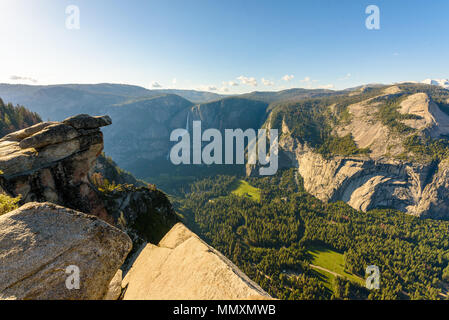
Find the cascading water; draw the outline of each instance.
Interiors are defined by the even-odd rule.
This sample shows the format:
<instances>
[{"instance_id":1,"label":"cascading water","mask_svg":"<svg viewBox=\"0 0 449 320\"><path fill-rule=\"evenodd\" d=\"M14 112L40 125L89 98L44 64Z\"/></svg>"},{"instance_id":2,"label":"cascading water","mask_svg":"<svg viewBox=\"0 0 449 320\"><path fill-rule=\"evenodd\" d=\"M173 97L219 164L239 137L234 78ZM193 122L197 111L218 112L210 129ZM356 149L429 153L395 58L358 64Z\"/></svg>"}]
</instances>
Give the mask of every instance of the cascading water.
<instances>
[{"instance_id":1,"label":"cascading water","mask_svg":"<svg viewBox=\"0 0 449 320\"><path fill-rule=\"evenodd\" d=\"M186 128L186 133L182 136L184 136L184 135L189 133L190 125L190 112L187 113L186 125L185 130ZM166 160L170 160L170 149L167 154Z\"/></svg>"}]
</instances>

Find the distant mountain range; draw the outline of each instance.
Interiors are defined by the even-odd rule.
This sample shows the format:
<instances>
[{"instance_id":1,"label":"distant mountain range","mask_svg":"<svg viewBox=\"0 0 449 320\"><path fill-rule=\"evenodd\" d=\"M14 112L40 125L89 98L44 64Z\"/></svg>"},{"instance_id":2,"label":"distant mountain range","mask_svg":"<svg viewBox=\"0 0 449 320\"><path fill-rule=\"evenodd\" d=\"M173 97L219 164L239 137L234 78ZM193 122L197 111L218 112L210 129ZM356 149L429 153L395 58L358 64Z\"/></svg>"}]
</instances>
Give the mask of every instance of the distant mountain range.
<instances>
[{"instance_id":1,"label":"distant mountain range","mask_svg":"<svg viewBox=\"0 0 449 320\"><path fill-rule=\"evenodd\" d=\"M104 113L111 106L128 105L138 103L150 98L168 95L176 95L187 100L192 104L206 103L232 97L233 95L222 95L210 92L190 90L166 89L149 90L138 86L119 84L74 84L52 85L45 86L37 85L9 84L0 84L0 96L4 102L23 105L35 112L39 113L44 120L51 120L60 121L67 117L82 113L97 115ZM321 89L309 89L295 88L276 92L272 91L257 91L240 95L235 95L245 99L261 101L268 103L329 95L335 94L336 91Z\"/></svg>"},{"instance_id":2,"label":"distant mountain range","mask_svg":"<svg viewBox=\"0 0 449 320\"><path fill-rule=\"evenodd\" d=\"M222 96L214 93L188 90L150 90L137 86L114 84L74 84L43 86L0 84L0 96L4 101L26 106L30 110L39 114L43 120L59 121L78 114L101 115L110 115L114 125L104 129L105 139L105 150L119 165L144 179L162 171L161 165L166 170L172 170L167 157L171 143L169 137L171 131L177 128L185 128L187 123L196 120L202 120L205 128L259 128L265 120L270 106L276 105L276 103L335 95L337 91L318 89L292 89L275 92L264 92L260 91L234 96Z\"/></svg>"},{"instance_id":3,"label":"distant mountain range","mask_svg":"<svg viewBox=\"0 0 449 320\"><path fill-rule=\"evenodd\" d=\"M447 79L427 79L421 82L425 84L426 84L439 86L445 88L445 89L449 89L449 80Z\"/></svg>"},{"instance_id":4,"label":"distant mountain range","mask_svg":"<svg viewBox=\"0 0 449 320\"><path fill-rule=\"evenodd\" d=\"M103 113L106 107L168 94L175 94L188 100L193 103L208 102L220 99L226 97L215 93L189 90L150 90L137 86L117 84L73 84L41 86L14 84L0 84L0 95L6 103L11 101L15 104L25 105L30 109L40 114L44 120L50 119L59 121L69 116L81 113L98 114Z\"/></svg>"},{"instance_id":5,"label":"distant mountain range","mask_svg":"<svg viewBox=\"0 0 449 320\"><path fill-rule=\"evenodd\" d=\"M130 85L101 83L103 84L74 84L52 85L45 86L37 85L9 84L0 84L0 97L6 103L11 103L25 106L32 111L37 113L45 120L51 120L60 121L67 117L82 113L97 115L105 114L111 106L134 105L151 98L169 95L176 95L183 98L193 105L211 102L231 97L232 95L222 95L204 91L169 89L150 90L142 87ZM299 99L337 95L349 91L368 90L384 86L380 84L369 84L339 91L320 89L310 89L296 88L279 91L256 91L246 94L234 95L245 99L261 101L269 104L281 101L294 101ZM427 79L423 83L440 86L449 90L449 80Z\"/></svg>"}]
</instances>

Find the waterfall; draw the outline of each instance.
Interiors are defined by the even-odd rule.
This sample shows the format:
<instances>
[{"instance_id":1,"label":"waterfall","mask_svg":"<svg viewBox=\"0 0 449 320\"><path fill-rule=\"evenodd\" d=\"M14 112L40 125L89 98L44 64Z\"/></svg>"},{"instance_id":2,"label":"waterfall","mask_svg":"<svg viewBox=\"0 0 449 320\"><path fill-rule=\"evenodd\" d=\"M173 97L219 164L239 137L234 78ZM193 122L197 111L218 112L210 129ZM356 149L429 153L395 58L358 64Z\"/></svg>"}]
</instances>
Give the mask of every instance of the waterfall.
<instances>
[{"instance_id":1,"label":"waterfall","mask_svg":"<svg viewBox=\"0 0 449 320\"><path fill-rule=\"evenodd\" d=\"M188 133L189 131L189 124L190 116L190 112L188 112L187 116L186 125L186 129Z\"/></svg>"},{"instance_id":2,"label":"waterfall","mask_svg":"<svg viewBox=\"0 0 449 320\"><path fill-rule=\"evenodd\" d=\"M188 134L189 134L190 126L190 112L187 113L186 125L185 130L186 128L186 133L183 135ZM169 149L166 157L167 160L170 160L170 151Z\"/></svg>"}]
</instances>

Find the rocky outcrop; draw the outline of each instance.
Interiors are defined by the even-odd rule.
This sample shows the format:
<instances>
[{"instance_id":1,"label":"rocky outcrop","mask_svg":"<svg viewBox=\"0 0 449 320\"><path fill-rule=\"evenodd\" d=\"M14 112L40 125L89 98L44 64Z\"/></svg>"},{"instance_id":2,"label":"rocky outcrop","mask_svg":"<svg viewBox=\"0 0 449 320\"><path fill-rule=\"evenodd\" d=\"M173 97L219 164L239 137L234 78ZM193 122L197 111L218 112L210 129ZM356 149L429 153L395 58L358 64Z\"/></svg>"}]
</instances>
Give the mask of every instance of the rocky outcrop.
<instances>
[{"instance_id":1,"label":"rocky outcrop","mask_svg":"<svg viewBox=\"0 0 449 320\"><path fill-rule=\"evenodd\" d=\"M0 299L102 299L108 290L109 284L131 249L131 241L127 235L118 229L95 217L49 203L28 203L20 208L4 215L0 216ZM79 289L76 288L76 279L69 276L76 276L76 271L69 266L76 266L79 271ZM68 289L66 282L75 285L75 288Z\"/></svg>"},{"instance_id":2,"label":"rocky outcrop","mask_svg":"<svg viewBox=\"0 0 449 320\"><path fill-rule=\"evenodd\" d=\"M22 196L22 203L35 201L40 202L48 201L87 213L96 215L107 221L112 222L103 205L102 201L90 184L88 177L98 156L103 149L103 135L99 128L111 124L109 116L95 117L80 115L61 122L44 122L10 134L0 140L0 168L2 172L0 179L0 187L11 196Z\"/></svg>"},{"instance_id":3,"label":"rocky outcrop","mask_svg":"<svg viewBox=\"0 0 449 320\"><path fill-rule=\"evenodd\" d=\"M165 194L154 188L150 189L130 175L118 168L113 161L101 155L103 148L103 137L100 127L111 124L111 120L108 116L94 117L86 115L79 115L60 122L45 122L8 135L0 140L0 168L3 173L0 177L0 187L11 196L21 196L21 202L25 203L34 201L41 202L47 201L86 213L95 215L112 224L118 226L129 233L135 244L145 241L157 243L163 236L177 221L176 215ZM105 184L106 177L112 183L125 185L102 188L95 184L102 180L100 184ZM139 184L138 187L127 182Z\"/></svg>"},{"instance_id":4,"label":"rocky outcrop","mask_svg":"<svg viewBox=\"0 0 449 320\"><path fill-rule=\"evenodd\" d=\"M197 300L206 299L210 300L249 299L270 299L269 295L243 273L231 262L220 253L208 245L183 225L179 223L161 240L158 246L148 244L142 251L123 280L122 286L125 290L124 299L129 300L135 299L142 300L162 300L166 299L177 300Z\"/></svg>"},{"instance_id":5,"label":"rocky outcrop","mask_svg":"<svg viewBox=\"0 0 449 320\"><path fill-rule=\"evenodd\" d=\"M447 136L449 133L449 116L442 111L435 102L434 103L426 93L417 93L408 97L400 104L399 112L403 114L413 114L419 117L418 119L408 120L402 121L407 125L418 130L423 131L432 138L439 138L443 136Z\"/></svg>"}]
</instances>

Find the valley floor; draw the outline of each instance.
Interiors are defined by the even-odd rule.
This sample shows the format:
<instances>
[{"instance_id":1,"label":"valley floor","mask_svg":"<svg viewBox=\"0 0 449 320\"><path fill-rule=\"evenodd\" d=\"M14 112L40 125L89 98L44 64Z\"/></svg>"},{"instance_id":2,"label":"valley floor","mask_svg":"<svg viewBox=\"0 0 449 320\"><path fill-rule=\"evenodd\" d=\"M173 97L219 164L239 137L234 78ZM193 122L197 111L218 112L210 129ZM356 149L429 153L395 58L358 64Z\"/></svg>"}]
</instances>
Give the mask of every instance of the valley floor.
<instances>
[{"instance_id":1,"label":"valley floor","mask_svg":"<svg viewBox=\"0 0 449 320\"><path fill-rule=\"evenodd\" d=\"M355 210L342 202L326 204L304 191L301 179L293 169L280 172L275 176L260 178L244 178L237 175L221 175L198 180L171 198L177 211L182 215L185 223L211 245L221 252L272 296L281 299L444 299L445 288L449 280L449 222L419 219L393 210L374 210L364 213ZM365 267L372 264L377 265L381 272L381 290L368 291L365 287Z\"/></svg>"}]
</instances>

